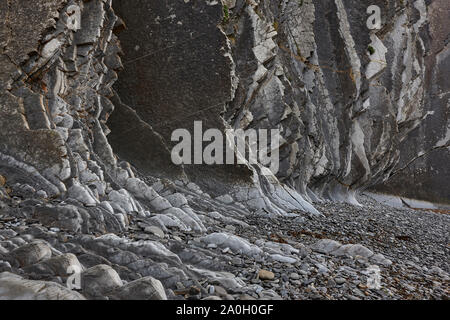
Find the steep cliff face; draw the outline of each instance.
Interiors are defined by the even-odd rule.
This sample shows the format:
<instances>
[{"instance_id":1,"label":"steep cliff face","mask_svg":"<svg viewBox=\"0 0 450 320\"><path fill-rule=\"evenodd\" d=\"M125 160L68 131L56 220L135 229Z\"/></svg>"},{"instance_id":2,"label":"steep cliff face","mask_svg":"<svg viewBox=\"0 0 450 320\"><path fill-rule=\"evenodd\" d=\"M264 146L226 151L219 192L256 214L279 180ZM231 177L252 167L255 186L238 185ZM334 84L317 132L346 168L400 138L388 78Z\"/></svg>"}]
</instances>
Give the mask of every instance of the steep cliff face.
<instances>
[{"instance_id":1,"label":"steep cliff face","mask_svg":"<svg viewBox=\"0 0 450 320\"><path fill-rule=\"evenodd\" d=\"M446 0L424 1L358 1L186 0L182 1L114 0L8 0L0 2L0 210L10 216L66 232L73 245L65 247L55 240L59 250L83 255L85 265L96 266L86 255L94 251L112 263L128 281L152 276L162 281L166 288L177 288L177 282L198 279L208 270L207 277L221 284L232 281L236 288L245 284L226 273L230 260L222 260L219 248L239 252L249 259L293 263L301 249L252 237L251 242L225 232L214 221L226 224L229 230L251 228L243 219L305 216L318 218L322 215L311 203L326 199L357 203L356 193L371 187L379 191L444 203L449 201L449 128L448 51L450 7ZM282 139L279 170L275 175L259 164L176 166L171 159L171 133L180 127L193 131L194 121L201 121L204 129L280 129ZM381 27L373 31L367 27L369 4L381 8ZM161 233L171 233L170 241L157 241ZM2 260L21 265L20 260L0 256ZM109 231L116 234L94 238ZM113 296L127 295L114 290ZM152 234L143 236L138 230Z\"/></svg>"},{"instance_id":2,"label":"steep cliff face","mask_svg":"<svg viewBox=\"0 0 450 320\"><path fill-rule=\"evenodd\" d=\"M119 2L114 6L129 27L120 36L128 67L115 86L123 102L132 109L170 144L170 135L176 128L192 128L194 121L203 121L207 127L242 129L279 128L284 139L280 149L280 169L277 178L310 200L322 198L355 202L354 193L380 184L392 176L402 184L390 180L377 190L446 203L448 193L448 101L445 77L448 47L448 28L436 26L449 15L447 4L416 2L380 1L376 3L360 1L231 1L224 4L209 2L202 4L190 2L166 4L158 1L148 5L137 1L134 6ZM186 169L191 179L211 190L221 193L233 182L246 175L241 170L237 177L232 174L237 168L226 168L226 183L219 183L221 168L212 170L198 167ZM112 130L111 139L115 150L130 162L141 153L142 145L131 146L122 142L133 140L139 132L123 134L121 115L115 114L110 122ZM369 30L367 8L374 3L381 9L381 29ZM403 167L413 165L426 172L412 180ZM428 152L440 153L429 161L431 169L415 159L426 159ZM156 164L139 161L136 165L144 170ZM423 184L422 191L409 192L415 184Z\"/></svg>"},{"instance_id":3,"label":"steep cliff face","mask_svg":"<svg viewBox=\"0 0 450 320\"><path fill-rule=\"evenodd\" d=\"M301 211L314 215L320 215L317 210L292 189L279 183L273 175L258 176L259 167L237 166L231 174L225 170L215 172L208 167L192 168L175 167L171 164L167 131L153 129L149 116L127 105L129 98L138 98L137 91L127 95L121 89L113 90L112 85L117 79L117 71L123 69L123 79L134 79L128 72L129 61L122 62L120 56L121 50L115 33L123 30L125 26L112 10L112 1L53 1L31 2L9 1L2 12L1 41L2 77L1 82L0 187L2 212L17 219L32 221L45 228L56 228L60 233L97 235L109 232L125 236L120 240L125 245L134 228L146 228L159 234L175 229L183 233L206 234L207 213L217 213L216 218L246 226L239 218L255 213L273 215L292 215ZM207 68L208 73L197 77L201 80L208 76L205 87L197 90L191 99L204 94L205 103L212 99L223 106L232 99L236 80L233 76L233 63L226 37L216 26L222 18L222 5L205 3L197 14L207 9L211 10L211 25L200 24L196 15L187 15L201 28L215 26L217 40L201 59L218 58L218 68ZM199 278L200 271L191 269L163 245L154 240L143 244L147 253L140 252L142 243L134 241L132 245L140 261L145 257L146 262L137 264L135 271L165 279L164 285L173 287L178 279ZM184 100L180 95L175 99L162 94L160 116L172 115L176 110L167 108L177 100ZM204 256L204 265L213 270L227 270L216 254L212 260ZM97 252L100 248L90 242L94 238L82 236L73 242L77 245ZM224 128L226 124L215 112L208 112L211 124ZM143 94L147 93L146 85L152 79L146 74L143 80L136 70L137 87L143 86ZM1 261L9 261L15 269L17 261L2 250ZM116 151L121 160L116 156L107 137L110 130L108 126L114 127L110 140L119 147ZM208 88L208 80L213 84L215 75L221 75L223 81ZM105 242L111 247L118 238L105 237ZM166 89L168 78L161 77L159 87ZM118 264L124 266L129 263L119 257ZM58 240L55 245L65 253L69 249L60 247ZM141 45L150 47L153 43L144 41ZM120 118L114 118L107 124L108 119L115 114ZM176 83L172 88L186 89ZM40 239L50 239L38 232ZM128 275L126 279L135 279L140 277ZM186 73L185 84L191 80ZM237 245L246 244L238 238ZM161 257L152 260L153 253ZM150 238L141 234L140 239ZM211 274L214 279L222 276ZM138 71L150 70L142 67Z\"/></svg>"},{"instance_id":4,"label":"steep cliff face","mask_svg":"<svg viewBox=\"0 0 450 320\"><path fill-rule=\"evenodd\" d=\"M428 191L406 192L411 196L444 202L448 200L448 91L445 76L448 66L448 30L439 23L448 17L448 4L441 3L381 1L381 30L370 30L367 25L369 3L346 1L315 2L306 0L281 2L266 1L196 2L112 2L107 1L24 3L14 1L4 2L2 34L2 172L11 184L25 184L50 197L66 197L94 206L109 199L110 191L123 189L134 174L127 163L119 164L114 153L135 167L142 177L169 178L182 184L193 182L214 197L229 195L251 210L267 210L283 213L298 208L316 212L304 200L330 199L352 201L355 192L381 183L391 176L404 186L388 182L378 189L400 194L410 189L408 185L421 182ZM177 128L193 129L194 121L202 121L205 128L261 129L276 128L281 130L280 167L277 177L260 176L259 166L174 166L170 160L171 134ZM421 175L406 185L405 171L420 168ZM120 49L114 29L122 41ZM118 53L125 57L122 65ZM273 197L275 188L281 195ZM111 6L119 13L119 21Z\"/></svg>"},{"instance_id":5,"label":"steep cliff face","mask_svg":"<svg viewBox=\"0 0 450 320\"><path fill-rule=\"evenodd\" d=\"M428 191L407 193L448 202L448 184L441 182L449 177L448 154L448 93L447 82L441 74L448 72L448 28L437 27L443 19L448 19L449 5L427 4L423 1L335 1L237 1L223 29L233 41L233 55L236 59L236 73L240 80L236 97L228 106L226 120L235 127L280 127L286 142L281 149L282 170L278 175L279 179L303 194L340 200L351 200L352 193L379 184L398 172L409 162L434 149L440 148L440 158L434 157L435 175L426 173L414 180L403 173L403 185L388 189L400 195L415 185L427 181ZM370 30L367 25L370 15L366 12L370 5L378 5L381 10L381 30Z\"/></svg>"},{"instance_id":6,"label":"steep cliff face","mask_svg":"<svg viewBox=\"0 0 450 320\"><path fill-rule=\"evenodd\" d=\"M449 101L449 83L448 79L449 63L449 28L444 21L448 21L450 17L450 3L443 1L433 1L428 4L426 14L426 26L421 32L424 50L424 65L425 73L423 83L424 97L422 103L423 112L425 116L419 124L400 142L400 160L391 175L392 177L383 184L375 189L388 193L439 203L449 203L450 186L449 182L449 170L450 156L449 152L450 125L449 114L450 110Z\"/></svg>"},{"instance_id":7,"label":"steep cliff face","mask_svg":"<svg viewBox=\"0 0 450 320\"><path fill-rule=\"evenodd\" d=\"M117 77L115 70L121 66L117 56L118 46L112 31L117 19L113 12L109 2L95 1L83 3L75 1L40 1L36 2L8 1L1 3L8 7L2 8L2 89L1 145L1 173L5 178L11 194L27 198L36 198L37 204L29 206L32 215L36 214L38 219L49 219L56 207L50 203L46 204L50 199L66 200L73 205L64 209L61 203L58 208L67 210L67 217L61 217L62 221L56 221L75 231L88 231L92 228L103 230L108 229L118 231L125 229L126 218L107 204L100 202L112 191L109 185L128 175L127 170L119 168L104 133L107 116L114 109L109 99L111 85ZM91 208L84 211L83 206Z\"/></svg>"}]
</instances>

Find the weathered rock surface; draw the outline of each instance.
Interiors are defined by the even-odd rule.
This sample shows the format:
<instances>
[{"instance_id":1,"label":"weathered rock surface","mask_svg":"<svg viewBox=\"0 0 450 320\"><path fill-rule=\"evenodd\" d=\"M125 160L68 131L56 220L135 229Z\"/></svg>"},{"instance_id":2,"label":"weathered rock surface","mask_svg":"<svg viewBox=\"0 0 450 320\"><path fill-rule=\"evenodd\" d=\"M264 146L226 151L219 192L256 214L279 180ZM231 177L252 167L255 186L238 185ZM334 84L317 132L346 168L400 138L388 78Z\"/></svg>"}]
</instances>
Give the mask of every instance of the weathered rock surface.
<instances>
[{"instance_id":1,"label":"weathered rock surface","mask_svg":"<svg viewBox=\"0 0 450 320\"><path fill-rule=\"evenodd\" d=\"M35 281L23 279L22 277L5 272L0 274L0 300L86 300L83 296L76 292L70 290L63 286L53 282Z\"/></svg>"},{"instance_id":2,"label":"weathered rock surface","mask_svg":"<svg viewBox=\"0 0 450 320\"><path fill-rule=\"evenodd\" d=\"M0 273L0 299L335 299L392 299L407 298L448 299L449 264L448 215L431 212L388 208L360 195L365 188L440 203L449 203L448 71L449 5L446 0L374 1L383 11L380 31L366 28L368 1L341 0L329 1L252 1L41 0L31 1L12 0L0 2ZM170 157L172 131L181 127L192 131L194 121L201 121L206 129L281 129L280 170L275 174L260 165L174 165ZM367 288L369 267L376 265L381 269L382 289ZM65 287L73 279L80 280L79 293Z\"/></svg>"},{"instance_id":3,"label":"weathered rock surface","mask_svg":"<svg viewBox=\"0 0 450 320\"><path fill-rule=\"evenodd\" d=\"M90 297L94 298L98 298L106 296L115 289L122 286L123 284L118 273L114 269L107 265L102 265L100 264L88 269L81 274L82 290Z\"/></svg>"},{"instance_id":4,"label":"weathered rock surface","mask_svg":"<svg viewBox=\"0 0 450 320\"><path fill-rule=\"evenodd\" d=\"M116 299L125 300L168 300L163 286L161 282L151 277L145 277L138 280L136 280L125 285L116 291L117 292L113 295Z\"/></svg>"},{"instance_id":5,"label":"weathered rock surface","mask_svg":"<svg viewBox=\"0 0 450 320\"><path fill-rule=\"evenodd\" d=\"M143 171L152 172L161 161L152 162L132 161L143 146L122 143L126 140L140 141L134 137L144 134L160 133L166 146L170 147L170 133L180 126L191 130L194 121L202 120L207 127L242 129L281 128L284 141L281 154L281 169L277 177L308 199L323 197L354 202L353 194L361 189L378 184L393 176L393 181L406 177L393 187L380 187L376 189L411 197L428 198L438 202L447 202L448 185L442 182L449 178L448 159L448 99L444 96L448 90L440 73L448 69L448 45L445 39L450 31L437 25L449 16L447 5L438 0L428 5L422 0L400 4L395 1L380 3L382 18L381 30L371 31L366 25L369 2L341 1L318 2L309 0L277 4L266 1L245 2L241 0L228 10L228 18L221 18L221 4L171 3L169 12L159 0L145 5L139 3L132 8L123 3L115 3L118 14L128 23L128 29L119 35L126 57L126 67L115 86L123 106L134 111L138 119L148 125L145 129L123 132L123 112L110 118L112 144L119 154ZM213 174L206 168L188 167L183 171L194 181L214 193L224 193L237 169L228 170L227 182L220 181L220 167ZM402 173L404 167L419 168L424 161L432 161L439 174L422 173L418 181L439 196L434 196L425 188L415 192L404 183L409 175ZM208 12L208 21L200 20L195 12ZM152 32L140 32L141 24L145 21ZM197 60L213 61L208 69ZM166 148L156 147L147 149L153 153L156 148L167 154ZM226 112L221 119L219 111L226 106ZM169 170L165 163L156 171ZM433 160L427 160L429 151L434 153ZM240 170L238 182L245 176ZM140 86L141 79L151 80ZM199 78L186 78L186 73ZM209 43L206 47L196 43ZM418 137L426 137L422 143ZM160 44L162 38L167 46Z\"/></svg>"},{"instance_id":6,"label":"weathered rock surface","mask_svg":"<svg viewBox=\"0 0 450 320\"><path fill-rule=\"evenodd\" d=\"M51 247L43 242L36 242L27 244L11 252L10 255L18 262L20 266L25 267L36 263L41 261L45 259L49 259L52 254Z\"/></svg>"}]
</instances>

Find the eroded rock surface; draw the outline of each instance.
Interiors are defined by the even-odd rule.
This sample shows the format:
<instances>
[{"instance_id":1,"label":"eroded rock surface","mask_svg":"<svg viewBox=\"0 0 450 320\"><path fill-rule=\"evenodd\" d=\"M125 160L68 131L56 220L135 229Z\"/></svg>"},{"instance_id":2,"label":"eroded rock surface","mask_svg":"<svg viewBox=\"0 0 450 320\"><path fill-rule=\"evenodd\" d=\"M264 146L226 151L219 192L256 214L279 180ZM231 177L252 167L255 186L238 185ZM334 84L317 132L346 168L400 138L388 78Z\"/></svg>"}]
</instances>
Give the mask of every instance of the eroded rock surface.
<instances>
[{"instance_id":1,"label":"eroded rock surface","mask_svg":"<svg viewBox=\"0 0 450 320\"><path fill-rule=\"evenodd\" d=\"M448 72L448 8L446 1L375 1L383 11L381 31L367 30L367 1L340 0L330 1L225 1L9 0L0 2L0 273L0 299L315 299L448 298L448 248L444 238L449 229L448 216L405 209L391 209L362 198L363 208L327 200L357 203L360 190L377 185L380 190L436 202L448 202ZM192 129L194 121L202 121L205 129L281 129L280 168L276 175L259 165L206 166L200 165L174 166L170 156L172 130L180 128ZM382 269L382 289L367 288L368 267L375 265ZM410 192L409 172L416 172L425 163L427 170L417 179L425 191ZM383 226L380 230L360 218L362 214ZM66 286L79 278L81 284L77 293ZM394 189L389 180L403 185Z\"/></svg>"}]
</instances>

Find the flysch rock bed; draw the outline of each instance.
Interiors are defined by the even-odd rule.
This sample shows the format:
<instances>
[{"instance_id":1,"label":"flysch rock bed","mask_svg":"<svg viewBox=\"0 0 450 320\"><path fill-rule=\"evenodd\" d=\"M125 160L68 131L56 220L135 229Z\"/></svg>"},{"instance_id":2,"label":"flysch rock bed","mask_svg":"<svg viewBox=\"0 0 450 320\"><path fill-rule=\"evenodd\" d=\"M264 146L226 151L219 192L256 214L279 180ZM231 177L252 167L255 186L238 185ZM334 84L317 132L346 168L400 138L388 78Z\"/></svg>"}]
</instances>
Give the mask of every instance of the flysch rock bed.
<instances>
[{"instance_id":1,"label":"flysch rock bed","mask_svg":"<svg viewBox=\"0 0 450 320\"><path fill-rule=\"evenodd\" d=\"M225 17L222 1L147 1L145 6L130 5L131 1L93 0L0 1L0 299L390 299L409 298L444 299L448 297L448 216L423 211L391 209L360 198L363 208L338 203L345 200L357 204L354 194L403 170L407 180L396 192L426 180L433 182L426 194L447 200L447 126L440 115L447 110L446 98L436 100L446 89L446 30L438 28L448 17L445 1L386 2L381 9L389 15L381 33L366 28L366 3L359 1L284 1L280 6L272 1L227 1L229 17ZM220 128L253 129L284 127L280 169L276 178L258 165L215 168L174 166L170 159L170 133L199 119ZM376 265L380 267L381 289L369 289L369 268ZM433 168L433 173L411 179L404 167L414 162L418 168ZM388 51L379 70L366 51L372 40L378 56ZM411 134L415 130L427 133L422 144ZM421 165L417 160L431 156L437 165ZM314 204L310 202L324 198L336 201ZM75 285L81 289L70 290L66 283Z\"/></svg>"},{"instance_id":2,"label":"flysch rock bed","mask_svg":"<svg viewBox=\"0 0 450 320\"><path fill-rule=\"evenodd\" d=\"M20 201L2 203L0 214L0 299L186 299L190 300L319 299L448 299L450 279L448 236L450 228L450 216L426 211L393 208L381 205L365 197L360 198L365 207L324 202L315 204L324 216L300 215L291 217L251 215L244 216L239 219L216 211L201 210L202 202L193 197L189 200L198 204L198 216L207 232L184 231L175 226L163 229L137 218L131 221L130 230L123 234L83 235L43 225L31 219L16 217L10 214L22 206ZM81 271L80 278L81 290L68 290L67 285L69 266L75 266ZM380 268L381 288L368 287L369 269L372 265Z\"/></svg>"}]
</instances>

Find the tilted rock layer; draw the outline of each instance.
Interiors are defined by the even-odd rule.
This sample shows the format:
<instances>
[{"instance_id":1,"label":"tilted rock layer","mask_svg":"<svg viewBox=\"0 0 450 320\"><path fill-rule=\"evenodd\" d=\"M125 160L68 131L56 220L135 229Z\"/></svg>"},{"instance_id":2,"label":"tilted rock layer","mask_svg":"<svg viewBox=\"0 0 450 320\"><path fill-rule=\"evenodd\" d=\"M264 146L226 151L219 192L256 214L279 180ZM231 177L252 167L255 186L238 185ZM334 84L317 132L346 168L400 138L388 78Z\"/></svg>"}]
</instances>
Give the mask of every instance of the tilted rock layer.
<instances>
[{"instance_id":1,"label":"tilted rock layer","mask_svg":"<svg viewBox=\"0 0 450 320\"><path fill-rule=\"evenodd\" d=\"M203 121L205 127L242 129L255 128L279 128L284 140L280 148L281 168L277 175L280 180L311 200L323 197L339 200L352 200L353 192L378 185L393 176L394 188L389 181L379 190L437 202L448 202L449 155L448 146L448 82L444 79L448 69L448 29L439 22L449 18L448 4L439 2L359 1L242 1L225 2L225 14L220 3L187 1L166 3L155 1L150 4L145 1L117 2L113 6L127 24L128 29L119 34L125 58L125 70L114 87L121 99L120 111L112 115L110 140L116 152L146 173L168 171L167 164L160 165L163 151L155 157L155 148L146 148L154 140L138 138L157 131L171 148L170 135L176 128L192 128L194 121ZM197 167L184 169L190 179L211 190L224 189L234 180L233 169L228 168L225 178L216 167L212 173ZM369 30L367 8L374 3L381 8L381 30ZM126 130L125 118L135 122L142 121L150 126ZM409 179L412 171L417 179Z\"/></svg>"},{"instance_id":2,"label":"tilted rock layer","mask_svg":"<svg viewBox=\"0 0 450 320\"><path fill-rule=\"evenodd\" d=\"M0 252L1 272L30 267L37 281L68 276L51 267L74 259L63 254L76 254L85 276L100 282L82 290L88 298L121 298L131 292L137 298L167 298L162 287L174 289L206 274L214 283L240 290L245 284L227 273L227 265L213 249L237 252L249 258L294 263L301 251L293 246L247 240L233 234L233 224L243 228L250 226L241 218L256 215L293 217L302 213L309 217L321 217L311 203L325 199L356 202L355 194L370 187L396 194L442 203L449 203L449 157L448 35L449 4L445 1L360 1L346 0L324 1L237 1L51 0L8 0L0 2L0 210L10 216L37 224L25 233L39 239L49 240L48 229L74 240L70 245L37 245L32 239L8 240L16 236L4 236ZM259 165L210 166L204 165L175 166L171 160L171 133L178 128L192 129L194 121L202 121L205 129L281 129L282 141L280 148L280 170L275 176ZM17 295L33 296L38 285L49 289L49 294L78 299L59 288L5 274L1 278L17 287ZM381 30L368 30L366 8L373 3L382 8ZM31 245L44 251L32 251L38 260L25 264L14 256ZM174 230L194 236L187 238L175 233L169 242L156 241ZM256 289L260 297L277 298L277 293ZM228 225L226 231L211 227L216 220ZM182 245L182 240L198 243L200 249ZM117 286L104 288L110 277Z\"/></svg>"}]
</instances>

